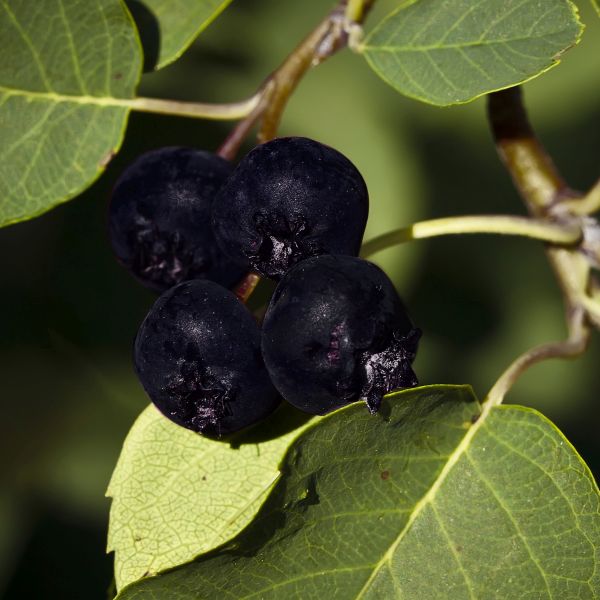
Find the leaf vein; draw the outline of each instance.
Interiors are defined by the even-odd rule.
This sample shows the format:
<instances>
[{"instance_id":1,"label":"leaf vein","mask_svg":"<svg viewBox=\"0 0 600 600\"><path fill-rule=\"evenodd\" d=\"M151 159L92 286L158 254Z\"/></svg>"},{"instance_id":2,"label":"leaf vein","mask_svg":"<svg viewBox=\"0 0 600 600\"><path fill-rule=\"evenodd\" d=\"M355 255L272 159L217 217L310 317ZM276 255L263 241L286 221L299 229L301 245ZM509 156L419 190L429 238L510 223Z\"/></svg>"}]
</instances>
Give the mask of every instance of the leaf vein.
<instances>
[{"instance_id":1,"label":"leaf vein","mask_svg":"<svg viewBox=\"0 0 600 600\"><path fill-rule=\"evenodd\" d=\"M465 456L468 461L479 475L480 479L501 508L505 513L513 526L518 537L522 542L530 557L532 562L537 568L543 580L550 599L554 598L553 597L546 574L539 562L527 540L527 536L524 535L515 517L491 484L478 463L473 460L467 449Z\"/></svg>"},{"instance_id":2,"label":"leaf vein","mask_svg":"<svg viewBox=\"0 0 600 600\"><path fill-rule=\"evenodd\" d=\"M457 19L454 23L446 32L442 38L440 38L439 43L444 42L450 35L470 14L478 9L486 0L479 0L479 2L471 5L468 10L465 11L460 18Z\"/></svg>"},{"instance_id":3,"label":"leaf vein","mask_svg":"<svg viewBox=\"0 0 600 600\"><path fill-rule=\"evenodd\" d=\"M472 586L472 582L470 580L458 553L457 553L453 542L435 505L435 502L431 502L432 511L436 520L437 521L444 536L448 540L448 545L462 575L471 599L477 600L477 597Z\"/></svg>"},{"instance_id":4,"label":"leaf vein","mask_svg":"<svg viewBox=\"0 0 600 600\"><path fill-rule=\"evenodd\" d=\"M524 36L505 39L481 40L476 40L439 45L432 45L432 44L417 46L403 45L405 46L371 45L366 45L362 48L368 52L372 52L393 53L397 54L403 52L408 53L419 52L440 51L460 48L477 47L483 47L509 44L513 42L518 42L535 40L539 41L563 33L565 30L558 30L533 38Z\"/></svg>"},{"instance_id":5,"label":"leaf vein","mask_svg":"<svg viewBox=\"0 0 600 600\"><path fill-rule=\"evenodd\" d=\"M486 433L498 441L502 445L528 462L533 465L549 477L552 482L569 507L579 530L589 543L591 548L595 548L595 545L593 541L589 536L585 528L581 527L580 522L580 516L574 510L572 505L569 501L561 487L557 485L551 475L547 472L537 463L527 456L508 444L502 438L497 435L490 429L486 427ZM600 515L600 511L597 506L596 513L589 513L592 514ZM598 565L595 561L594 568L594 575ZM530 426L527 422L522 424ZM540 429L534 426L533 426L535 429Z\"/></svg>"},{"instance_id":6,"label":"leaf vein","mask_svg":"<svg viewBox=\"0 0 600 600\"><path fill-rule=\"evenodd\" d=\"M62 0L58 0L58 5L60 9L60 15L65 27L67 38L71 52L71 56L73 61L74 73L84 95L88 95L88 91L87 86L83 79L79 62L79 57L75 47L73 36L70 24L65 12L65 8Z\"/></svg>"},{"instance_id":7,"label":"leaf vein","mask_svg":"<svg viewBox=\"0 0 600 600\"><path fill-rule=\"evenodd\" d=\"M2 5L5 9L10 19L30 51L41 78L48 92L52 92L52 88L49 81L45 68L35 45L26 30L21 25L17 19L16 16L4 0L2 0Z\"/></svg>"},{"instance_id":8,"label":"leaf vein","mask_svg":"<svg viewBox=\"0 0 600 600\"><path fill-rule=\"evenodd\" d=\"M509 10L501 15L496 19L492 21L489 25L482 33L479 39L482 40L491 31L499 24L512 14L527 4L531 0L524 0L514 6Z\"/></svg>"}]
</instances>

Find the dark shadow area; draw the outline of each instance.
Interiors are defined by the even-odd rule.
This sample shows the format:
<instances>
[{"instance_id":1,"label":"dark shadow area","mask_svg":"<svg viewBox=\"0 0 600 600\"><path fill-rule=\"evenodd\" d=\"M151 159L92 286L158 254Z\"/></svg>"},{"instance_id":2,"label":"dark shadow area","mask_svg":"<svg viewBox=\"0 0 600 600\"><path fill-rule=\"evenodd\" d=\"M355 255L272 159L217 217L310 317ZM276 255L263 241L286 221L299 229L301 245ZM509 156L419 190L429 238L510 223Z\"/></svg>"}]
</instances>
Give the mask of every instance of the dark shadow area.
<instances>
[{"instance_id":1,"label":"dark shadow area","mask_svg":"<svg viewBox=\"0 0 600 600\"><path fill-rule=\"evenodd\" d=\"M238 448L244 444L256 444L277 438L290 432L305 424L313 415L302 412L283 400L280 405L268 418L251 428L233 435L226 440L233 448Z\"/></svg>"},{"instance_id":2,"label":"dark shadow area","mask_svg":"<svg viewBox=\"0 0 600 600\"><path fill-rule=\"evenodd\" d=\"M307 513L311 506L319 506L320 500L317 484L318 473L312 472L306 478L303 485L285 478L280 479L252 521L235 537L221 546L195 559L196 562L203 562L221 554L229 554L235 556L252 557L263 550L266 545L275 541L279 542L284 539L292 536L301 529L305 522ZM299 496L290 502L288 486L292 485L293 489L300 490Z\"/></svg>"},{"instance_id":3,"label":"dark shadow area","mask_svg":"<svg viewBox=\"0 0 600 600\"><path fill-rule=\"evenodd\" d=\"M107 592L112 576L112 555L106 555L105 523L95 526L76 519L49 506L39 506L37 521L17 568L3 596L5 600L53 599L60 600L106 600Z\"/></svg>"},{"instance_id":4,"label":"dark shadow area","mask_svg":"<svg viewBox=\"0 0 600 600\"><path fill-rule=\"evenodd\" d=\"M96 183L80 196L35 219L0 230L0 344L2 425L0 429L0 479L7 488L22 490L25 498L60 495L103 520L98 529L43 506L38 513L26 514L27 526L35 531L31 540L16 539L14 547L26 547L25 553L14 558L18 563L7 598L104 599L112 576L112 558L105 555L106 525L109 503L102 497L129 426L149 401L134 375L131 359L132 341L156 295L141 286L114 258L107 236L107 208L112 187L124 168L144 151L167 145L216 148L229 125L165 117L132 114L123 148Z\"/></svg>"},{"instance_id":5,"label":"dark shadow area","mask_svg":"<svg viewBox=\"0 0 600 600\"><path fill-rule=\"evenodd\" d=\"M156 17L152 11L140 0L126 0L126 3L136 24L142 45L144 58L143 68L146 73L154 70L157 64L160 52L161 39L160 26Z\"/></svg>"},{"instance_id":6,"label":"dark shadow area","mask_svg":"<svg viewBox=\"0 0 600 600\"><path fill-rule=\"evenodd\" d=\"M276 283L263 277L247 302L248 307L260 320L263 317L274 291L276 287Z\"/></svg>"}]
</instances>

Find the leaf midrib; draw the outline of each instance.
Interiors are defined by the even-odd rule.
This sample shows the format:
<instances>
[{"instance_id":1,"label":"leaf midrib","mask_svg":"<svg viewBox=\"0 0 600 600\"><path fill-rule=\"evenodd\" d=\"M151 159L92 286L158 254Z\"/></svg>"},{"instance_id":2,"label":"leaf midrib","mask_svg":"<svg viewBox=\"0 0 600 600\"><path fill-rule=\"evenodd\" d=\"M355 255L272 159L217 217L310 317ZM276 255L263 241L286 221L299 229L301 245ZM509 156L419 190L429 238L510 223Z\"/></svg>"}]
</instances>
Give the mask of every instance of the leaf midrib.
<instances>
[{"instance_id":1,"label":"leaf midrib","mask_svg":"<svg viewBox=\"0 0 600 600\"><path fill-rule=\"evenodd\" d=\"M389 563L395 551L406 535L424 508L429 504L433 505L433 501L437 492L458 461L466 451L469 446L471 441L475 434L483 424L493 408L495 408L487 403L483 407L478 419L469 429L455 449L449 456L448 460L427 492L416 504L405 525L379 561L375 565L371 574L356 596L354 600L360 600L369 589L373 581L385 564Z\"/></svg>"},{"instance_id":2,"label":"leaf midrib","mask_svg":"<svg viewBox=\"0 0 600 600\"><path fill-rule=\"evenodd\" d=\"M543 40L548 37L554 36L558 34L564 33L567 29L562 29L539 36L530 36L490 40L480 39L458 43L435 45L413 45L393 46L388 44L380 46L375 45L371 45L367 42L360 47L360 51L377 52L428 52L436 50L446 50L461 49L471 47L481 47L499 45L505 45L516 42L535 40Z\"/></svg>"},{"instance_id":3,"label":"leaf midrib","mask_svg":"<svg viewBox=\"0 0 600 600\"><path fill-rule=\"evenodd\" d=\"M8 96L18 96L46 101L54 103L72 103L84 105L104 106L111 107L131 108L136 105L135 98L119 98L107 96L75 95L61 94L54 92L39 91L21 90L0 85L0 94Z\"/></svg>"}]
</instances>

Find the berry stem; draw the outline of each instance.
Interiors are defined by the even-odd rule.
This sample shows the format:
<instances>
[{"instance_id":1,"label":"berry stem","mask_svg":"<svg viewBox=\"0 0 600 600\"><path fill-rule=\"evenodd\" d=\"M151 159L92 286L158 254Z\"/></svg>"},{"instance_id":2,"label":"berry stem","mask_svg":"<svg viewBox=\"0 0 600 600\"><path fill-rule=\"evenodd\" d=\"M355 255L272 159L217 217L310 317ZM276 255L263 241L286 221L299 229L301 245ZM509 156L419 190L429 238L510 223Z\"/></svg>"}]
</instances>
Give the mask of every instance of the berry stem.
<instances>
[{"instance_id":1,"label":"berry stem","mask_svg":"<svg viewBox=\"0 0 600 600\"><path fill-rule=\"evenodd\" d=\"M249 298L257 286L260 281L260 277L257 273L249 272L244 278L237 286L234 291L235 294L242 303L246 303Z\"/></svg>"},{"instance_id":2,"label":"berry stem","mask_svg":"<svg viewBox=\"0 0 600 600\"><path fill-rule=\"evenodd\" d=\"M410 226L381 235L365 243L361 250L361 256L366 257L392 246L413 240L448 235L491 233L496 234L523 236L555 244L566 245L574 245L581 241L582 233L580 228L575 225L558 225L539 219L507 215L468 215L470 216L449 217L424 221L415 223Z\"/></svg>"},{"instance_id":3,"label":"berry stem","mask_svg":"<svg viewBox=\"0 0 600 600\"><path fill-rule=\"evenodd\" d=\"M271 96L274 87L269 80L262 89L259 101L250 114L236 125L225 139L219 148L216 153L223 158L230 161L234 160L242 144L256 123L261 117L267 106Z\"/></svg>"},{"instance_id":4,"label":"berry stem","mask_svg":"<svg viewBox=\"0 0 600 600\"><path fill-rule=\"evenodd\" d=\"M348 45L349 32L357 23L362 23L368 12L374 0L342 0L292 52L276 70L267 78L274 83L274 92L264 113L258 136L259 142L265 142L275 137L285 107L292 93L304 75L310 68L318 65L341 49Z\"/></svg>"},{"instance_id":5,"label":"berry stem","mask_svg":"<svg viewBox=\"0 0 600 600\"><path fill-rule=\"evenodd\" d=\"M329 36L332 40L332 49L331 54L341 46L340 39L333 37L337 20L333 20L334 14L339 21L340 8L336 7L333 12L329 15L302 41L277 70L272 73L268 79L274 83L274 92L262 118L262 123L258 135L259 142L265 142L275 137L282 114L289 98L303 76L312 66L318 49ZM335 33L342 34L341 30Z\"/></svg>"}]
</instances>

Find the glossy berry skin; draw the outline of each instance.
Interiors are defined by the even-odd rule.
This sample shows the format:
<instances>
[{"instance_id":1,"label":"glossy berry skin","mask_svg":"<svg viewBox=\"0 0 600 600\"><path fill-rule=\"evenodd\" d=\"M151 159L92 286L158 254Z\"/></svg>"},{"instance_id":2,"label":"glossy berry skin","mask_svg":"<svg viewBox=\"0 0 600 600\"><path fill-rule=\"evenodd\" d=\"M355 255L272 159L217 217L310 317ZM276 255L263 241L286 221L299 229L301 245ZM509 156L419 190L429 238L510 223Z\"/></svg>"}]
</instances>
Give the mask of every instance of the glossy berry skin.
<instances>
[{"instance_id":1,"label":"glossy berry skin","mask_svg":"<svg viewBox=\"0 0 600 600\"><path fill-rule=\"evenodd\" d=\"M368 215L368 193L364 180L354 165L341 153L321 143L302 137L277 138L257 147L241 161L216 198L213 213L214 227L223 250L237 260L248 260L252 268L260 274L277 280L294 264L308 257L323 254L358 254Z\"/></svg>"},{"instance_id":2,"label":"glossy berry skin","mask_svg":"<svg viewBox=\"0 0 600 600\"><path fill-rule=\"evenodd\" d=\"M224 256L218 246L212 229L210 213L212 200L232 170L229 162L211 153L183 147L165 147L142 155L126 169L114 187L109 209L109 233L113 249L120 262L142 283L153 290L161 292L184 280L207 278L228 287L235 285L248 269L246 262L237 262Z\"/></svg>"},{"instance_id":3,"label":"glossy berry skin","mask_svg":"<svg viewBox=\"0 0 600 600\"><path fill-rule=\"evenodd\" d=\"M134 367L142 385L153 402L162 413L177 424L197 432L218 437L240 430L264 418L276 408L281 400L270 380L262 359L260 349L260 330L251 313L232 293L213 282L202 280L193 280L179 284L161 295L155 303L139 329L134 346Z\"/></svg>"},{"instance_id":4,"label":"glossy berry skin","mask_svg":"<svg viewBox=\"0 0 600 600\"><path fill-rule=\"evenodd\" d=\"M417 385L417 379L411 367L421 332L414 327L393 285L383 271L373 264L359 258L346 256L321 256L308 259L293 267L281 280L272 298L263 323L262 351L264 359L274 384L286 400L301 410L315 414L323 414L357 400L365 400L371 413L378 410L383 395L393 390Z\"/></svg>"}]
</instances>

